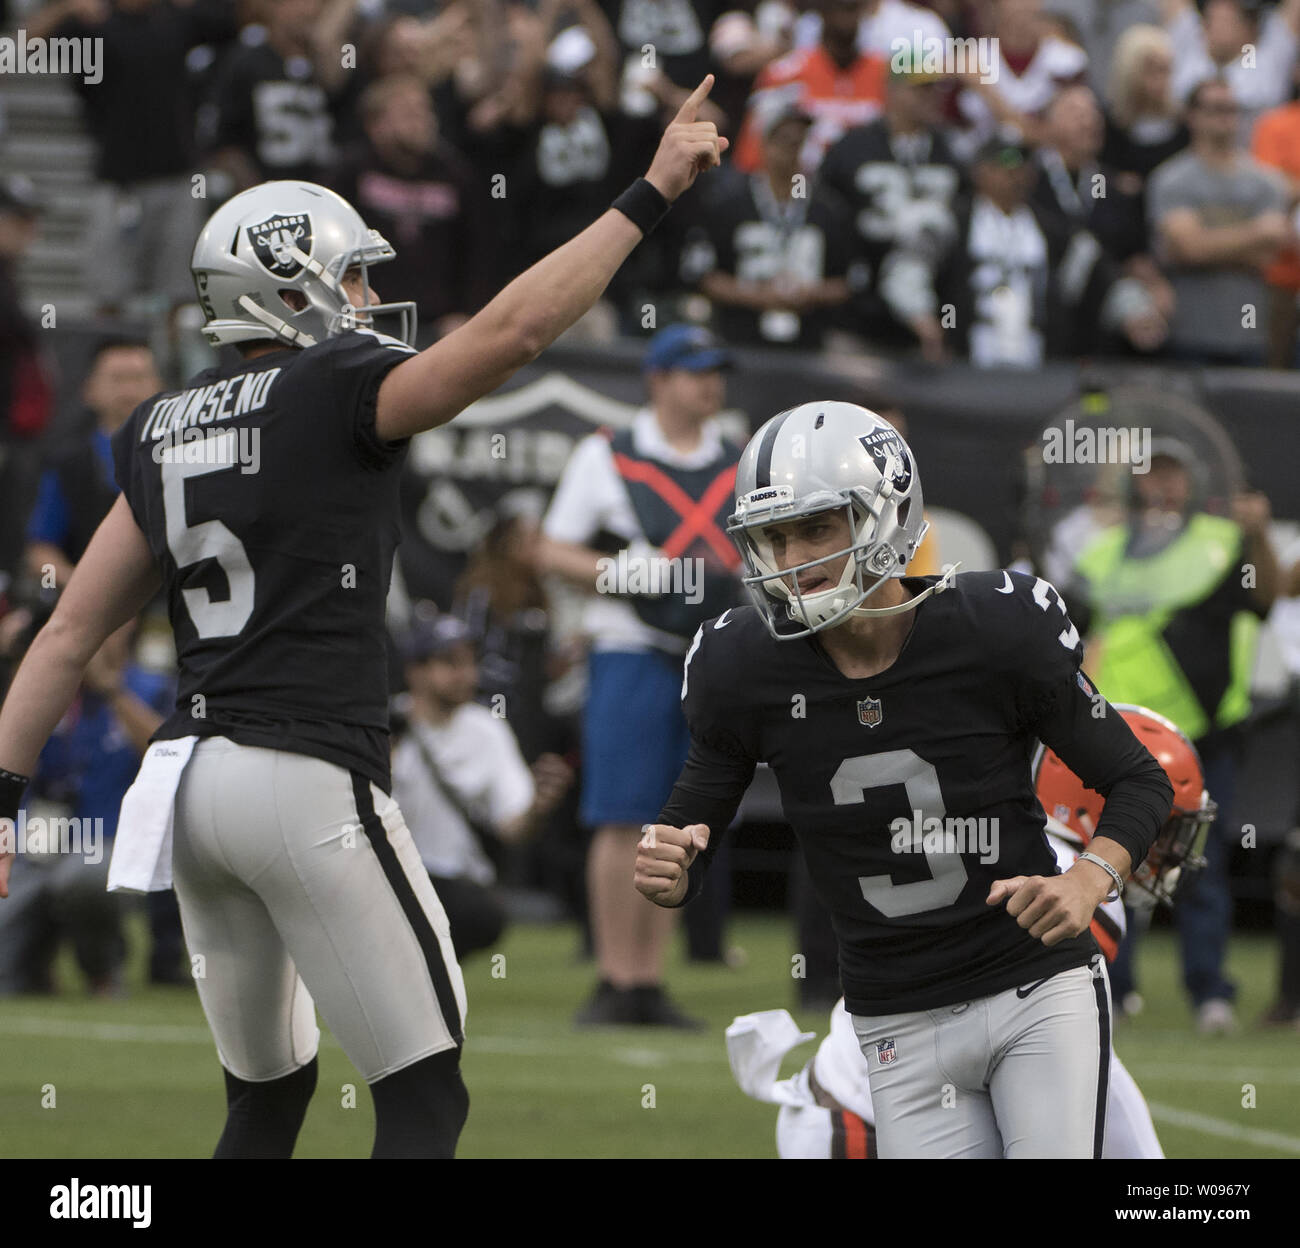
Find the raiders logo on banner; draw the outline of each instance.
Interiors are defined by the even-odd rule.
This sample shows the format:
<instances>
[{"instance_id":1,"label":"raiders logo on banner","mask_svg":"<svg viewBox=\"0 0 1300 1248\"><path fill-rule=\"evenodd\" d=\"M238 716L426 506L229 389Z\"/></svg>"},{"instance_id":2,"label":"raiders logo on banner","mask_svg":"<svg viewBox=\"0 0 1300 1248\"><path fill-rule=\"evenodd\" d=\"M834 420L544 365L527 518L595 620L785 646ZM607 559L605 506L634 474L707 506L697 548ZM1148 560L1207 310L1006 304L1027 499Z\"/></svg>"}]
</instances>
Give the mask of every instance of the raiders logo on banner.
<instances>
[{"instance_id":1,"label":"raiders logo on banner","mask_svg":"<svg viewBox=\"0 0 1300 1248\"><path fill-rule=\"evenodd\" d=\"M283 216L274 216L257 225L247 227L247 233L259 263L270 273L279 278L289 279L297 276L304 268L291 254L290 248L294 247L310 256L313 240L312 227L309 214L290 214Z\"/></svg>"},{"instance_id":2,"label":"raiders logo on banner","mask_svg":"<svg viewBox=\"0 0 1300 1248\"><path fill-rule=\"evenodd\" d=\"M901 492L906 491L910 485L912 478L912 467L909 455L898 435L891 430L878 430L858 440L872 456L874 463L883 476L891 455L897 457L898 464L892 478L895 488Z\"/></svg>"}]
</instances>

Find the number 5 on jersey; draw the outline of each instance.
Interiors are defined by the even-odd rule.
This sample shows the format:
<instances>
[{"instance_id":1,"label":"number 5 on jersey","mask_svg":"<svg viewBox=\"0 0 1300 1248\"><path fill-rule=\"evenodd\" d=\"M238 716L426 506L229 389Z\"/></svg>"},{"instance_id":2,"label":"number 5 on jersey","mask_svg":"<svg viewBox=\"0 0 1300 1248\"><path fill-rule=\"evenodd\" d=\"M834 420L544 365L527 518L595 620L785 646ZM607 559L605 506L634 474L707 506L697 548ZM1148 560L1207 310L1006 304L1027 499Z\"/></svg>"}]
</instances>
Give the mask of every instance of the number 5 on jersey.
<instances>
[{"instance_id":1,"label":"number 5 on jersey","mask_svg":"<svg viewBox=\"0 0 1300 1248\"><path fill-rule=\"evenodd\" d=\"M205 639L237 635L247 622L254 608L254 575L244 545L226 525L217 519L191 525L186 521L185 482L192 477L238 468L234 429L205 439L202 461L184 461L184 445L164 449L161 470L167 543L179 571L207 559L215 559L228 581L230 593L227 601L214 601L206 588L183 588L182 596L199 637Z\"/></svg>"}]
</instances>

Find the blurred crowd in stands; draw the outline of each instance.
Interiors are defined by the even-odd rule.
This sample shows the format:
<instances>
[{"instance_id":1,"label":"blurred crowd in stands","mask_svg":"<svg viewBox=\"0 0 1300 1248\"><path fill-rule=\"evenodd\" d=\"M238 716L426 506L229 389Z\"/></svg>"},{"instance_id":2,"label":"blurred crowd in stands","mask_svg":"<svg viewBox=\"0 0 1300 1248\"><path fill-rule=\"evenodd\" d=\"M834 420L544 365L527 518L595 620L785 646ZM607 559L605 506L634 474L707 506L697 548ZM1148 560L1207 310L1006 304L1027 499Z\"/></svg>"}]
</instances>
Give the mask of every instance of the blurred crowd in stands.
<instances>
[{"instance_id":1,"label":"blurred crowd in stands","mask_svg":"<svg viewBox=\"0 0 1300 1248\"><path fill-rule=\"evenodd\" d=\"M816 348L840 334L875 348L1031 368L1046 355L1133 354L1293 366L1300 267L1293 211L1300 172L1300 108L1295 95L1300 0L1104 0L818 0L803 6L784 0L729 7L720 0L452 0L56 0L21 17L27 35L103 39L102 81L79 86L97 155L85 258L101 311L120 310L142 295L189 302L188 256L201 221L228 194L269 178L309 179L337 188L398 248L403 296L418 300L424 342L448 332L513 275L590 222L647 163L666 119L707 71L718 77L706 114L733 140L725 174L702 180L619 275L587 333L642 333L650 305L659 319L709 320L733 342Z\"/></svg>"}]
</instances>

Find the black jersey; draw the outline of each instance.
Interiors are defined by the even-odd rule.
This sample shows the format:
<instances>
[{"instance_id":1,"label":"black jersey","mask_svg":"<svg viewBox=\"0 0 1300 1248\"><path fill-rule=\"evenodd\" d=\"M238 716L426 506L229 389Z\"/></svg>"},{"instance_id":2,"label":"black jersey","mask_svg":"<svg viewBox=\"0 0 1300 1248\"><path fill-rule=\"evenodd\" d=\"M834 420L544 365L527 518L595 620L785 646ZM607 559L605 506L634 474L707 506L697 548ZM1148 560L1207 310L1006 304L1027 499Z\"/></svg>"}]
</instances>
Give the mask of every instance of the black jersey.
<instances>
[{"instance_id":1,"label":"black jersey","mask_svg":"<svg viewBox=\"0 0 1300 1248\"><path fill-rule=\"evenodd\" d=\"M894 137L883 118L848 130L827 152L818 171L819 183L837 193L851 210L861 252L868 271L869 291L857 303L863 328L873 341L911 343L913 335L905 327L908 317L891 303L889 279L890 256L901 243L912 248L924 245L927 232L940 240L950 239L954 228L953 205L966 180L962 168L941 131Z\"/></svg>"},{"instance_id":2,"label":"black jersey","mask_svg":"<svg viewBox=\"0 0 1300 1248\"><path fill-rule=\"evenodd\" d=\"M319 180L334 162L333 125L329 95L316 79L310 59L298 56L285 58L265 43L252 46L244 44L231 53L214 87L214 98L201 112L199 129L204 145L211 150L234 146L248 153L265 179Z\"/></svg>"},{"instance_id":3,"label":"black jersey","mask_svg":"<svg viewBox=\"0 0 1300 1248\"><path fill-rule=\"evenodd\" d=\"M194 167L195 102L193 97L194 81L187 55L197 45L234 38L238 29L232 7L207 0L190 3L157 3L130 11L110 5L104 18L91 24L74 17L59 24L52 33L55 38L94 39L101 45L101 80L90 85L74 75L72 84L82 97L85 122L97 145L95 177L102 181L126 185L150 179L188 175Z\"/></svg>"},{"instance_id":4,"label":"black jersey","mask_svg":"<svg viewBox=\"0 0 1300 1248\"><path fill-rule=\"evenodd\" d=\"M372 332L355 329L305 350L285 349L198 375L185 390L165 392L141 405L113 439L116 477L162 571L180 670L176 709L154 738L224 735L238 742L310 755L345 766L389 790L388 695L384 610L398 534L398 480L407 442L385 443L374 430L378 385L390 369L414 354L405 344Z\"/></svg>"},{"instance_id":5,"label":"black jersey","mask_svg":"<svg viewBox=\"0 0 1300 1248\"><path fill-rule=\"evenodd\" d=\"M676 85L693 90L704 76L714 68L708 46L708 35L716 19L727 7L718 0L600 0L600 6L609 20L623 60L647 64L647 47L652 54L648 63L658 68Z\"/></svg>"},{"instance_id":6,"label":"black jersey","mask_svg":"<svg viewBox=\"0 0 1300 1248\"><path fill-rule=\"evenodd\" d=\"M993 571L959 575L952 586L918 605L910 635L893 666L870 679L847 679L815 639L775 641L753 607L740 608L702 626L686 662L683 698L692 737L691 756L659 821L676 827L709 822L715 837L690 871L691 896L757 761L770 763L816 890L830 911L840 946L841 977L849 1012L870 1015L930 1008L975 999L1082 964L1097 952L1090 932L1048 947L1019 927L1003 906L985 904L995 880L1058 873L1031 780L1031 755L1041 737L1091 786L1106 794L1124 778L1133 781L1113 812L1108 801L1100 832L1126 842L1138 862L1167 814L1171 790L1162 771L1117 714L1095 714L1106 706L1079 671L1082 646L1053 587L1034 577ZM904 584L917 593L937 578L905 579Z\"/></svg>"},{"instance_id":7,"label":"black jersey","mask_svg":"<svg viewBox=\"0 0 1300 1248\"><path fill-rule=\"evenodd\" d=\"M810 284L844 277L855 292L866 283L854 261L855 243L849 217L838 199L814 189L812 196L775 200L764 174L726 182L699 204L699 223L688 232L681 265L683 278L692 285L715 270L744 282L768 282L785 279ZM780 345L805 349L819 349L825 331L834 324L834 308L797 314L785 311L760 312L731 304L719 304L715 310L718 334L729 342L760 346Z\"/></svg>"}]
</instances>

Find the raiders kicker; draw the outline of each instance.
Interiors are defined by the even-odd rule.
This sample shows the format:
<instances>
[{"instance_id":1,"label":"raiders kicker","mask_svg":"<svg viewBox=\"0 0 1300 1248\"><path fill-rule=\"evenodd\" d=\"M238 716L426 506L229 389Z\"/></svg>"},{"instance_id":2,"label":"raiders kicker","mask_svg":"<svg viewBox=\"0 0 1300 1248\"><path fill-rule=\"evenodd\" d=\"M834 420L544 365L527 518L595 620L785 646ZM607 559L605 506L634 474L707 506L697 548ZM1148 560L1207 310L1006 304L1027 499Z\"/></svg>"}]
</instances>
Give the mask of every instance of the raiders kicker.
<instances>
[{"instance_id":1,"label":"raiders kicker","mask_svg":"<svg viewBox=\"0 0 1300 1248\"><path fill-rule=\"evenodd\" d=\"M365 328L327 338L310 352L285 348L200 374L183 390L165 392L138 409L114 438L116 478L162 572L175 638L180 680L175 711L154 736L159 740L220 735L248 745L285 749L337 763L390 791L384 606L398 537L397 488L406 442L387 443L375 433L375 400L379 384L391 369L415 354L405 343Z\"/></svg>"},{"instance_id":2,"label":"raiders kicker","mask_svg":"<svg viewBox=\"0 0 1300 1248\"><path fill-rule=\"evenodd\" d=\"M164 588L181 666L177 709L156 734L123 805L108 887L144 892L175 886L189 950L205 959L197 989L222 1063L229 1110L217 1157L290 1156L317 1079L316 1006L369 1086L375 1103L374 1157L452 1157L469 1105L459 1068L466 998L445 915L389 787L384 606L398 533L398 473L411 435L443 424L531 360L593 305L624 260L701 171L717 165L728 141L694 116L713 82L707 77L680 108L646 173L588 228L515 279L471 320L421 353L412 351L414 303L380 304L367 270L395 253L343 198L313 183L269 182L234 197L215 211L197 241L191 266L210 344L235 346L242 358L142 404L114 440L115 474L122 490L13 680L0 713L0 833L18 816L27 776L104 640ZM383 314L402 316L402 341L374 332ZM6 897L11 855L0 838L0 897Z\"/></svg>"},{"instance_id":3,"label":"raiders kicker","mask_svg":"<svg viewBox=\"0 0 1300 1248\"><path fill-rule=\"evenodd\" d=\"M759 761L770 764L813 880L837 930L844 996L869 1062L883 1156L1101 1156L1109 1052L1109 1010L1104 969L1087 924L1113 882L1102 863L1086 862L1060 877L1031 779L1031 756L1040 738L1107 801L1091 852L1120 872L1143 860L1169 810L1172 791L1162 769L1079 671L1083 648L1053 587L1031 576L999 571L921 578L899 577L925 533L920 486L910 450L886 422L859 407L810 403L773 418L755 435L740 462L731 531L745 559L756 602L702 625L685 662L683 700L692 738L689 761L638 857L637 886L659 904L683 904L698 892L721 830L727 827Z\"/></svg>"}]
</instances>

